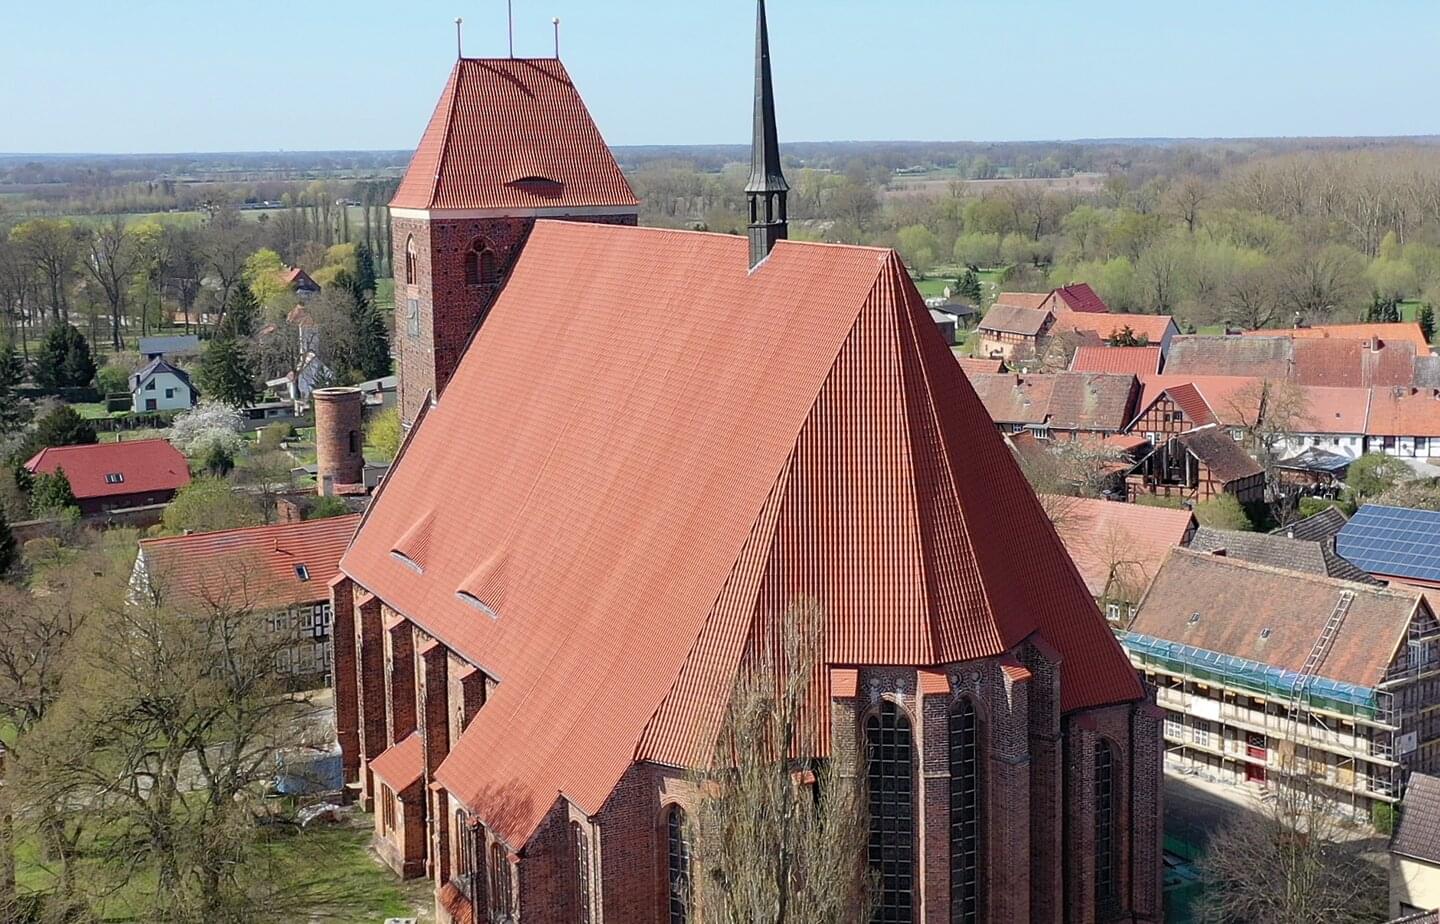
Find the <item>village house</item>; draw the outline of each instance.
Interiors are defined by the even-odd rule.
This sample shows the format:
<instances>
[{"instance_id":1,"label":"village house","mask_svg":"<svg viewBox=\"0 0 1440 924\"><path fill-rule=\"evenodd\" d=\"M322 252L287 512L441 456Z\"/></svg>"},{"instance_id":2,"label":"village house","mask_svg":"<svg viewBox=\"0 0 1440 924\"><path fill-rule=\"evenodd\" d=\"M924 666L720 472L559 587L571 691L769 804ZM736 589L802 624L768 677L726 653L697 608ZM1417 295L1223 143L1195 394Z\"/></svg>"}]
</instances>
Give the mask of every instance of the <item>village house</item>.
<instances>
[{"instance_id":1,"label":"village house","mask_svg":"<svg viewBox=\"0 0 1440 924\"><path fill-rule=\"evenodd\" d=\"M968 378L977 375L1006 373L1006 365L1003 360L996 358L980 358L964 356L957 353L956 360L962 371Z\"/></svg>"},{"instance_id":2,"label":"village house","mask_svg":"<svg viewBox=\"0 0 1440 924\"><path fill-rule=\"evenodd\" d=\"M537 920L688 924L699 918L690 876L707 862L687 823L702 803L689 773L711 750L695 733L722 715L734 683L800 600L810 600L827 621L806 732L828 759L853 760L868 779L870 846L880 920L1153 921L1160 920L1159 716L930 317L901 260L891 250L789 242L763 4L759 8L755 137L748 237L633 227L634 199L558 60L459 60L394 204L396 266L406 267L398 298L401 404L413 430L332 582L336 632L335 707L347 781L376 816L375 845L399 872L432 878L440 921ZM477 314L431 323L470 263L477 271ZM572 336L575 293L584 293L586 337Z\"/></svg>"},{"instance_id":3,"label":"village house","mask_svg":"<svg viewBox=\"0 0 1440 924\"><path fill-rule=\"evenodd\" d=\"M1367 451L1408 459L1440 459L1440 389L1407 387L1373 388L1370 393L1365 431Z\"/></svg>"},{"instance_id":4,"label":"village house","mask_svg":"<svg viewBox=\"0 0 1440 924\"><path fill-rule=\"evenodd\" d=\"M1419 385L1433 375L1433 355L1423 352L1410 340L1355 339L1184 335L1173 338L1166 360L1166 375L1241 376L1308 386L1369 388Z\"/></svg>"},{"instance_id":5,"label":"village house","mask_svg":"<svg viewBox=\"0 0 1440 924\"><path fill-rule=\"evenodd\" d=\"M1091 372L1134 375L1138 377L1155 376L1163 371L1164 351L1158 346L1127 347L1093 346L1079 346L1071 360L1070 372Z\"/></svg>"},{"instance_id":6,"label":"village house","mask_svg":"<svg viewBox=\"0 0 1440 924\"><path fill-rule=\"evenodd\" d=\"M1087 341L1108 345L1111 339L1120 337L1127 329L1136 340L1143 341L1143 345L1159 347L1162 355L1166 353L1173 338L1180 332L1172 317L1167 315L1068 313L1057 315L1054 325L1054 334L1070 330Z\"/></svg>"},{"instance_id":7,"label":"village house","mask_svg":"<svg viewBox=\"0 0 1440 924\"><path fill-rule=\"evenodd\" d=\"M1124 627L1134 615L1136 606L1171 549L1189 543L1199 527L1189 510L1146 506L1095 499L1047 495L1041 499L1072 561L1112 626Z\"/></svg>"},{"instance_id":8,"label":"village house","mask_svg":"<svg viewBox=\"0 0 1440 924\"><path fill-rule=\"evenodd\" d=\"M133 412L167 411L187 409L198 403L198 394L186 372L161 358L156 358L129 378Z\"/></svg>"},{"instance_id":9,"label":"village house","mask_svg":"<svg viewBox=\"0 0 1440 924\"><path fill-rule=\"evenodd\" d=\"M1263 501L1265 494L1265 470L1225 431L1212 423L1168 437L1158 437L1152 444L1152 448L1126 476L1127 493L1132 501L1142 495L1169 497L1195 503L1203 503L1224 494L1230 494L1243 504Z\"/></svg>"},{"instance_id":10,"label":"village house","mask_svg":"<svg viewBox=\"0 0 1440 924\"><path fill-rule=\"evenodd\" d=\"M1224 430L1237 442L1243 441L1249 429L1262 419L1264 411L1265 387L1261 381L1239 377L1205 377L1162 375L1142 377L1138 412L1125 428L1126 432L1142 435L1150 442L1157 445L1166 437L1180 434L1202 426L1217 426Z\"/></svg>"},{"instance_id":11,"label":"village house","mask_svg":"<svg viewBox=\"0 0 1440 924\"><path fill-rule=\"evenodd\" d=\"M46 448L27 461L24 468L32 474L51 474L63 470L70 484L82 514L88 516L101 515L115 510L168 503L180 489L189 484L191 479L187 459L163 438L122 442Z\"/></svg>"},{"instance_id":12,"label":"village house","mask_svg":"<svg viewBox=\"0 0 1440 924\"><path fill-rule=\"evenodd\" d=\"M282 275L282 281L288 288L303 300L321 292L322 288L303 268L293 267L284 271Z\"/></svg>"},{"instance_id":13,"label":"village house","mask_svg":"<svg viewBox=\"0 0 1440 924\"><path fill-rule=\"evenodd\" d=\"M147 362L162 358L195 357L201 353L200 337L193 335L141 337L138 343L138 351Z\"/></svg>"},{"instance_id":14,"label":"village house","mask_svg":"<svg viewBox=\"0 0 1440 924\"><path fill-rule=\"evenodd\" d=\"M1432 772L1440 761L1440 717L1430 708L1440 697L1440 624L1421 594L1337 580L1184 549L1172 552L1142 600L1132 625L1120 636L1133 662L1158 689L1157 701L1165 710L1166 763L1229 782L1259 784L1298 773L1319 786L1335 804L1368 819L1374 804L1396 804L1408 771Z\"/></svg>"},{"instance_id":15,"label":"village house","mask_svg":"<svg viewBox=\"0 0 1440 924\"><path fill-rule=\"evenodd\" d=\"M298 690L330 685L332 615L329 585L338 572L339 560L359 524L357 514L309 521L140 540L131 586L183 611L199 608L212 612L248 613L265 620L269 631L293 636L294 644L276 651L274 671Z\"/></svg>"},{"instance_id":16,"label":"village house","mask_svg":"<svg viewBox=\"0 0 1440 924\"><path fill-rule=\"evenodd\" d=\"M1002 433L1029 432L1038 439L1064 441L1079 440L1096 442L1122 431L1133 413L1140 389L1134 375L1067 373L1023 375L1011 373L970 375L969 380L991 419Z\"/></svg>"},{"instance_id":17,"label":"village house","mask_svg":"<svg viewBox=\"0 0 1440 924\"><path fill-rule=\"evenodd\" d=\"M1289 432L1277 446L1277 450L1288 457L1313 448L1354 460L1365 453L1372 390L1362 388L1342 388L1315 386L1288 386L1294 390L1298 405L1292 409L1291 419L1282 423Z\"/></svg>"},{"instance_id":18,"label":"village house","mask_svg":"<svg viewBox=\"0 0 1440 924\"><path fill-rule=\"evenodd\" d=\"M1009 360L1021 347L1026 355L1033 357L1043 352L1045 340L1049 335L1055 319L1051 312L997 303L990 308L978 326L980 345L979 352L985 356Z\"/></svg>"},{"instance_id":19,"label":"village house","mask_svg":"<svg viewBox=\"0 0 1440 924\"><path fill-rule=\"evenodd\" d=\"M1301 539L1280 532L1264 533L1223 529L1201 526L1194 532L1186 546L1193 550L1254 563L1367 584L1379 583L1334 551L1333 537Z\"/></svg>"},{"instance_id":20,"label":"village house","mask_svg":"<svg viewBox=\"0 0 1440 924\"><path fill-rule=\"evenodd\" d=\"M1285 337L1299 339L1378 340L1384 342L1409 342L1415 346L1417 355L1424 356L1432 351L1419 324L1414 322L1396 323L1359 323L1246 331L1243 336L1256 337Z\"/></svg>"},{"instance_id":21,"label":"village house","mask_svg":"<svg viewBox=\"0 0 1440 924\"><path fill-rule=\"evenodd\" d=\"M1059 316L1065 313L1080 313L1103 314L1109 313L1109 307L1088 283L1074 283L1052 290L1039 307L1046 309Z\"/></svg>"},{"instance_id":22,"label":"village house","mask_svg":"<svg viewBox=\"0 0 1440 924\"><path fill-rule=\"evenodd\" d=\"M1382 581L1399 582L1430 588L1440 588L1440 512L1367 503L1336 534L1336 552L1364 572Z\"/></svg>"},{"instance_id":23,"label":"village house","mask_svg":"<svg viewBox=\"0 0 1440 924\"><path fill-rule=\"evenodd\" d=\"M1049 311L1054 305L1054 300L1051 292L1002 292L998 292L992 307L1001 306L1037 311Z\"/></svg>"},{"instance_id":24,"label":"village house","mask_svg":"<svg viewBox=\"0 0 1440 924\"><path fill-rule=\"evenodd\" d=\"M1390 845L1389 888L1390 916L1407 921L1435 921L1436 915L1418 913L1440 911L1440 777L1422 773L1412 773L1409 778Z\"/></svg>"}]
</instances>

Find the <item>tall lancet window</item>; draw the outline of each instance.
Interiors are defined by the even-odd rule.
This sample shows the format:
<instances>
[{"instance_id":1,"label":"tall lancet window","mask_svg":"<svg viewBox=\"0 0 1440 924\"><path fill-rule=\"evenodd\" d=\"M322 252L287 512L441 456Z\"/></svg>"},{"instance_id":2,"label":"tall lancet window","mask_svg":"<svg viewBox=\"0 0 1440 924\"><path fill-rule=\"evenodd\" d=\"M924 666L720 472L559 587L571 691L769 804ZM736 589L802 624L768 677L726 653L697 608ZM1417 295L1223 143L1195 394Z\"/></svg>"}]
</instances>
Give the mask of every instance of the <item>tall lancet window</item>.
<instances>
[{"instance_id":1,"label":"tall lancet window","mask_svg":"<svg viewBox=\"0 0 1440 924\"><path fill-rule=\"evenodd\" d=\"M950 816L949 835L950 857L950 924L977 924L981 920L980 859L982 847L984 812L980 724L974 704L968 699L961 701L949 715Z\"/></svg>"},{"instance_id":2,"label":"tall lancet window","mask_svg":"<svg viewBox=\"0 0 1440 924\"><path fill-rule=\"evenodd\" d=\"M677 805L672 805L665 815L665 824L668 900L668 924L690 924L691 884L691 853L684 811Z\"/></svg>"},{"instance_id":3,"label":"tall lancet window","mask_svg":"<svg viewBox=\"0 0 1440 924\"><path fill-rule=\"evenodd\" d=\"M1102 913L1114 909L1118 901L1117 824L1117 803L1115 785L1115 757L1113 747L1107 742L1101 739L1096 745L1094 753L1094 834L1096 902L1097 911Z\"/></svg>"},{"instance_id":4,"label":"tall lancet window","mask_svg":"<svg viewBox=\"0 0 1440 924\"><path fill-rule=\"evenodd\" d=\"M413 236L407 237L405 259L405 283L412 285L416 283L417 275L418 249Z\"/></svg>"},{"instance_id":5,"label":"tall lancet window","mask_svg":"<svg viewBox=\"0 0 1440 924\"><path fill-rule=\"evenodd\" d=\"M465 272L466 284L470 286L490 286L499 282L499 272L495 252L483 241L477 240L470 247L465 256Z\"/></svg>"},{"instance_id":6,"label":"tall lancet window","mask_svg":"<svg viewBox=\"0 0 1440 924\"><path fill-rule=\"evenodd\" d=\"M870 867L878 876L879 895L872 921L876 924L913 924L915 904L915 769L912 725L908 716L893 702L886 701L866 720L867 772L870 825L868 855Z\"/></svg>"}]
</instances>

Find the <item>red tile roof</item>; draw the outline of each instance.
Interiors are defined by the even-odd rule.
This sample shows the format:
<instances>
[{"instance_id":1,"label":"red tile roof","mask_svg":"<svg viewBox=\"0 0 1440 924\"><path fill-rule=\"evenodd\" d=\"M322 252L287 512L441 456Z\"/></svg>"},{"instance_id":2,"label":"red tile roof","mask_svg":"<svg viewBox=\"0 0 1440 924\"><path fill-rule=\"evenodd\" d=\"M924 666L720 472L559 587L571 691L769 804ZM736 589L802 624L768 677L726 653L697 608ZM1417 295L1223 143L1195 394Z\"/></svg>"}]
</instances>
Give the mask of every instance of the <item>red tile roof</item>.
<instances>
[{"instance_id":1,"label":"red tile roof","mask_svg":"<svg viewBox=\"0 0 1440 924\"><path fill-rule=\"evenodd\" d=\"M1055 289L1053 293L1059 305L1073 312L1097 313L1102 314L1109 313L1109 308L1088 283L1077 283Z\"/></svg>"},{"instance_id":2,"label":"red tile roof","mask_svg":"<svg viewBox=\"0 0 1440 924\"><path fill-rule=\"evenodd\" d=\"M1073 330L1083 334L1092 334L1104 341L1128 326L1136 337L1142 337L1152 344L1160 344L1168 333L1179 333L1170 315L1067 313L1057 319L1056 328Z\"/></svg>"},{"instance_id":3,"label":"red tile roof","mask_svg":"<svg viewBox=\"0 0 1440 924\"><path fill-rule=\"evenodd\" d=\"M394 208L435 209L552 209L606 207L632 212L639 203L596 127L563 65L555 59L461 59L456 63L426 131L390 206Z\"/></svg>"},{"instance_id":4,"label":"red tile roof","mask_svg":"<svg viewBox=\"0 0 1440 924\"><path fill-rule=\"evenodd\" d=\"M1070 371L1078 372L1126 373L1140 376L1160 373L1163 354L1160 346L1132 347L1080 346L1071 361Z\"/></svg>"},{"instance_id":5,"label":"red tile roof","mask_svg":"<svg viewBox=\"0 0 1440 924\"><path fill-rule=\"evenodd\" d=\"M1285 337L1193 336L1175 336L1167 353L1165 370L1167 375L1246 376L1313 386L1345 387L1399 386L1413 384L1417 375L1417 346L1409 340L1384 341L1374 348L1368 341L1356 339L1314 339Z\"/></svg>"},{"instance_id":6,"label":"red tile roof","mask_svg":"<svg viewBox=\"0 0 1440 924\"><path fill-rule=\"evenodd\" d=\"M152 586L163 594L199 602L266 609L327 600L330 584L338 575L339 561L360 522L357 514L310 521L141 540L140 559ZM304 577L297 569L303 565Z\"/></svg>"},{"instance_id":7,"label":"red tile roof","mask_svg":"<svg viewBox=\"0 0 1440 924\"><path fill-rule=\"evenodd\" d=\"M1053 497L1046 502L1056 529L1093 596L1100 597L1119 584L1133 602L1146 589L1171 549L1184 544L1196 525L1190 511L1075 497Z\"/></svg>"},{"instance_id":8,"label":"red tile roof","mask_svg":"<svg viewBox=\"0 0 1440 924\"><path fill-rule=\"evenodd\" d=\"M1212 476L1225 485L1264 474L1264 469L1226 432L1213 425L1207 425L1181 433L1175 439L1209 468Z\"/></svg>"},{"instance_id":9,"label":"red tile roof","mask_svg":"<svg viewBox=\"0 0 1440 924\"><path fill-rule=\"evenodd\" d=\"M1261 409L1263 394L1263 382L1256 378L1240 376L1204 376L1168 374L1140 377L1142 393L1138 403L1137 419L1168 389L1183 386L1191 386L1211 413L1204 416L1226 426L1246 426L1254 424Z\"/></svg>"},{"instance_id":10,"label":"red tile roof","mask_svg":"<svg viewBox=\"0 0 1440 924\"><path fill-rule=\"evenodd\" d=\"M1295 432L1321 434L1365 434L1371 399L1371 390L1362 388L1340 388L1317 386L1298 386L1303 405L1300 417L1293 425Z\"/></svg>"},{"instance_id":11,"label":"red tile roof","mask_svg":"<svg viewBox=\"0 0 1440 924\"><path fill-rule=\"evenodd\" d=\"M1362 340L1373 338L1393 342L1407 341L1416 345L1418 354L1425 355L1431 350L1418 323L1403 323L1372 323L1325 325L1301 328L1247 331L1244 336L1277 336L1307 339L1339 339Z\"/></svg>"},{"instance_id":12,"label":"red tile roof","mask_svg":"<svg viewBox=\"0 0 1440 924\"><path fill-rule=\"evenodd\" d=\"M1062 373L1023 375L1009 373L972 375L970 381L992 421L998 424L1045 424L1058 429L1115 432L1124 428L1134 414L1137 389L1135 376L1066 372Z\"/></svg>"},{"instance_id":13,"label":"red tile roof","mask_svg":"<svg viewBox=\"0 0 1440 924\"><path fill-rule=\"evenodd\" d=\"M1365 431L1369 436L1415 436L1440 437L1440 390L1411 388L1374 388L1370 393L1368 425Z\"/></svg>"},{"instance_id":14,"label":"red tile roof","mask_svg":"<svg viewBox=\"0 0 1440 924\"><path fill-rule=\"evenodd\" d=\"M997 296L994 306L1006 306L1036 310L1042 310L1050 299L1051 293L1015 292L1000 292Z\"/></svg>"},{"instance_id":15,"label":"red tile roof","mask_svg":"<svg viewBox=\"0 0 1440 924\"><path fill-rule=\"evenodd\" d=\"M411 787L421 779L424 769L424 750L423 741L418 731L412 733L383 752L369 764L370 769L387 784L392 791L398 794Z\"/></svg>"},{"instance_id":16,"label":"red tile roof","mask_svg":"<svg viewBox=\"0 0 1440 924\"><path fill-rule=\"evenodd\" d=\"M962 371L968 376L980 374L997 374L1004 371L1004 361L998 358L980 358L957 356L957 361Z\"/></svg>"},{"instance_id":17,"label":"red tile roof","mask_svg":"<svg viewBox=\"0 0 1440 924\"><path fill-rule=\"evenodd\" d=\"M985 314L978 327L983 332L987 331L1018 334L1025 336L1038 336L1049 324L1053 317L1048 311L997 303Z\"/></svg>"},{"instance_id":18,"label":"red tile roof","mask_svg":"<svg viewBox=\"0 0 1440 924\"><path fill-rule=\"evenodd\" d=\"M169 490L176 491L190 483L188 464L184 456L162 438L124 442L49 448L42 450L24 464L30 472L51 474L63 467L77 500L85 500ZM117 476L121 479L113 483L107 482L107 476Z\"/></svg>"},{"instance_id":19,"label":"red tile roof","mask_svg":"<svg viewBox=\"0 0 1440 924\"><path fill-rule=\"evenodd\" d=\"M930 666L1002 653L1026 638L1040 638L1063 654L1061 709L1138 699L1142 689L1031 491L950 353L897 255L887 250L784 242L752 273L743 237L541 221L445 394L416 429L341 565L348 575L499 682L438 772L437 780L518 849L561 793L588 812L597 810L635 759L686 765L697 756L694 730L716 717L752 640L771 632L779 615L801 597L816 598L828 619L826 664ZM433 515L428 563L418 575L390 553L417 521Z\"/></svg>"}]
</instances>

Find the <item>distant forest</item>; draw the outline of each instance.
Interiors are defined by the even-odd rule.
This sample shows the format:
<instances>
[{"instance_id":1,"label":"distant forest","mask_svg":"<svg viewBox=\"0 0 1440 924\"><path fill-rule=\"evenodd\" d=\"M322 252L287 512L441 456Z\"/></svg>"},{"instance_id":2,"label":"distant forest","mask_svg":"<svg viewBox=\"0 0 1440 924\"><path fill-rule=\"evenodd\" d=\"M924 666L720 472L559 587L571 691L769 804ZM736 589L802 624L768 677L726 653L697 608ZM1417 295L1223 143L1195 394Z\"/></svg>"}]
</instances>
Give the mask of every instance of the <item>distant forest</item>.
<instances>
[{"instance_id":1,"label":"distant forest","mask_svg":"<svg viewBox=\"0 0 1440 924\"><path fill-rule=\"evenodd\" d=\"M1007 287L1041 289L1059 281L1089 280L1116 310L1174 313L1184 325L1276 326L1304 320L1382 318L1440 300L1440 137L1393 139L1106 140L1016 143L801 143L784 147L795 238L895 246L918 277L959 275L967 267L1004 269ZM88 222L91 216L142 215L198 221L222 208L272 215L269 245L289 261L303 258L307 241L327 246L356 239L358 218L383 274L386 254L376 226L408 160L408 152L296 153L104 156L0 155L0 232L38 216ZM743 229L748 146L621 147L615 152L643 204L642 223L734 233Z\"/></svg>"}]
</instances>

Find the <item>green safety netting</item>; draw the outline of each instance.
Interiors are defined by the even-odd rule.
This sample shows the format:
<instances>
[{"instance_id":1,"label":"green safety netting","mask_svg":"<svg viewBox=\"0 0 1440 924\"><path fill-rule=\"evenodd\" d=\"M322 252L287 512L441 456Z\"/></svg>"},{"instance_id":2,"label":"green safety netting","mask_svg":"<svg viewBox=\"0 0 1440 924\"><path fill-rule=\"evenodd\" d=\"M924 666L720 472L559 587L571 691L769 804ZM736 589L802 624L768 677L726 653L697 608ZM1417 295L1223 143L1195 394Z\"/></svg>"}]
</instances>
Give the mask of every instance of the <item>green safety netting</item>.
<instances>
[{"instance_id":1,"label":"green safety netting","mask_svg":"<svg viewBox=\"0 0 1440 924\"><path fill-rule=\"evenodd\" d=\"M1274 697L1290 698L1302 679L1299 673L1234 656L1169 641L1138 633L1122 632L1119 638L1127 650L1144 661L1166 671ZM1311 675L1304 683L1300 699L1311 708L1375 719L1381 708L1380 698L1375 689Z\"/></svg>"}]
</instances>

